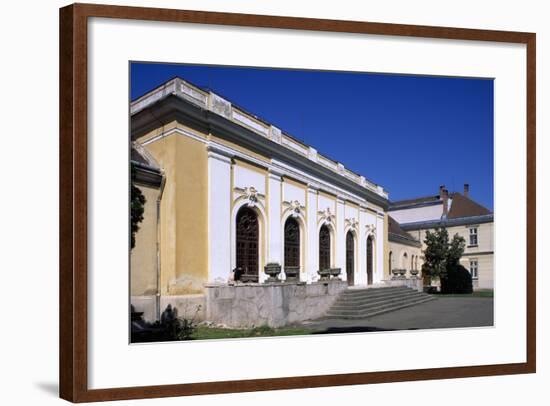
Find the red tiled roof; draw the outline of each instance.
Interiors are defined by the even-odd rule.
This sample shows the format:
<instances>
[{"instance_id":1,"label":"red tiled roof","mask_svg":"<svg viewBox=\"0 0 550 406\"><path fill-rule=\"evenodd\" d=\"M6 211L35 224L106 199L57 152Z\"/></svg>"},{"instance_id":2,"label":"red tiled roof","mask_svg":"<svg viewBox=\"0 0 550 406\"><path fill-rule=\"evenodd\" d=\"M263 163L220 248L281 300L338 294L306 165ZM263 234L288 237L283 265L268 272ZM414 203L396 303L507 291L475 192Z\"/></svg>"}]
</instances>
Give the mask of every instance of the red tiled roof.
<instances>
[{"instance_id":1,"label":"red tiled roof","mask_svg":"<svg viewBox=\"0 0 550 406\"><path fill-rule=\"evenodd\" d=\"M447 218L452 219L456 218L469 217L491 214L491 211L469 198L457 192L451 194L452 202L450 210L448 214Z\"/></svg>"}]
</instances>

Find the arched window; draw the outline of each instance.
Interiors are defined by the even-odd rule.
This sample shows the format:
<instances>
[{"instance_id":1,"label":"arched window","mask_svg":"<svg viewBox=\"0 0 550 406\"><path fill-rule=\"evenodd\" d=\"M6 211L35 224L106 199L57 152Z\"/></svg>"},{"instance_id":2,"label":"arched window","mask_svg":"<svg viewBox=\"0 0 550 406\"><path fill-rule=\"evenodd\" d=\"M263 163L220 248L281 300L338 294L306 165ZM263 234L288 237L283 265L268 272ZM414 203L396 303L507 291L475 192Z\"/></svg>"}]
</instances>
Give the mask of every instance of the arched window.
<instances>
[{"instance_id":1,"label":"arched window","mask_svg":"<svg viewBox=\"0 0 550 406\"><path fill-rule=\"evenodd\" d=\"M300 229L298 221L294 217L290 217L285 221L284 232L284 267L300 267Z\"/></svg>"},{"instance_id":2,"label":"arched window","mask_svg":"<svg viewBox=\"0 0 550 406\"><path fill-rule=\"evenodd\" d=\"M319 235L319 269L321 270L325 269L329 269L331 265L331 240L330 231L327 225L323 225L320 230Z\"/></svg>"},{"instance_id":3,"label":"arched window","mask_svg":"<svg viewBox=\"0 0 550 406\"><path fill-rule=\"evenodd\" d=\"M407 269L408 256L406 252L403 254L402 263L402 269Z\"/></svg>"},{"instance_id":4,"label":"arched window","mask_svg":"<svg viewBox=\"0 0 550 406\"><path fill-rule=\"evenodd\" d=\"M354 285L354 264L355 260L354 255L354 250L355 240L352 232L348 231L346 235L346 272L348 285Z\"/></svg>"},{"instance_id":5,"label":"arched window","mask_svg":"<svg viewBox=\"0 0 550 406\"><path fill-rule=\"evenodd\" d=\"M412 254L411 259L410 270L414 270L415 268L414 269L414 264L415 256L413 255Z\"/></svg>"},{"instance_id":6,"label":"arched window","mask_svg":"<svg viewBox=\"0 0 550 406\"><path fill-rule=\"evenodd\" d=\"M369 285L373 283L373 237L369 235L367 239L367 282Z\"/></svg>"},{"instance_id":7,"label":"arched window","mask_svg":"<svg viewBox=\"0 0 550 406\"><path fill-rule=\"evenodd\" d=\"M238 279L244 282L258 282L259 267L259 263L258 259L259 255L259 224L256 212L252 209L247 207L242 207L237 214L236 223L236 266L241 269L242 274Z\"/></svg>"},{"instance_id":8,"label":"arched window","mask_svg":"<svg viewBox=\"0 0 550 406\"><path fill-rule=\"evenodd\" d=\"M389 253L389 262L388 267L390 277L392 275L393 265L393 253L391 250Z\"/></svg>"}]
</instances>

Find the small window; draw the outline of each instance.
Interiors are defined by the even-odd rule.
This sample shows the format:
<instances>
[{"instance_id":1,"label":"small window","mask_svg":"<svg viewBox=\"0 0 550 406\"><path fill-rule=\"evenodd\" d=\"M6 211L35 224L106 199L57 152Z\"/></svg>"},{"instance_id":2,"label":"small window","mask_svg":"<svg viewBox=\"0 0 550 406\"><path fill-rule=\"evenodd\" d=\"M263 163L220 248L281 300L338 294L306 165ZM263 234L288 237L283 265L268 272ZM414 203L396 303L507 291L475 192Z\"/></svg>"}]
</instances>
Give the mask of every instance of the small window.
<instances>
[{"instance_id":1,"label":"small window","mask_svg":"<svg viewBox=\"0 0 550 406\"><path fill-rule=\"evenodd\" d=\"M472 246L477 246L478 244L478 229L476 228L470 228L469 241L469 245Z\"/></svg>"},{"instance_id":2,"label":"small window","mask_svg":"<svg viewBox=\"0 0 550 406\"><path fill-rule=\"evenodd\" d=\"M478 279L478 263L477 259L474 259L470 260L470 272L473 280L474 279Z\"/></svg>"}]
</instances>

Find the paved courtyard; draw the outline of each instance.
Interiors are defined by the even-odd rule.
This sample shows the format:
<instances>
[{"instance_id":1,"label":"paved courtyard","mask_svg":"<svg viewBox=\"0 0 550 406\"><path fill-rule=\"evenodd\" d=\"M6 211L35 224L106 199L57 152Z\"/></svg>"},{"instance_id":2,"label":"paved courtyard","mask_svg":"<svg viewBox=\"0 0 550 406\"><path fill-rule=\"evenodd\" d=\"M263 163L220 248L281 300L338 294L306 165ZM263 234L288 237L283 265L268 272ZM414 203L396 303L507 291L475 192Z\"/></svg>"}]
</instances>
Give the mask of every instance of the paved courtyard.
<instances>
[{"instance_id":1,"label":"paved courtyard","mask_svg":"<svg viewBox=\"0 0 550 406\"><path fill-rule=\"evenodd\" d=\"M306 326L315 330L317 334L328 333L362 332L369 331L414 329L445 328L468 327L493 326L493 299L467 296L463 297L452 296L448 297L438 296L435 300L399 310L365 319L356 320L336 319L330 319L307 322Z\"/></svg>"}]
</instances>

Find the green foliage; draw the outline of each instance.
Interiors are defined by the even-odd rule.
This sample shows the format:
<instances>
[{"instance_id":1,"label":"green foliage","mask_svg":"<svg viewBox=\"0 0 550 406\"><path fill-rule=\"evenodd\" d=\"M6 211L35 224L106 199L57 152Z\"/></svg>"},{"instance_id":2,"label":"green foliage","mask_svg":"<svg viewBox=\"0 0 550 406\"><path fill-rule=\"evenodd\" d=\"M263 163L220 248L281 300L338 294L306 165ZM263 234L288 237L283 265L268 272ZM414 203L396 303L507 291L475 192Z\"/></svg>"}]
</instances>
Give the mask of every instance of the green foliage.
<instances>
[{"instance_id":1,"label":"green foliage","mask_svg":"<svg viewBox=\"0 0 550 406\"><path fill-rule=\"evenodd\" d=\"M139 228L139 224L143 221L144 207L146 202L146 198L138 187L134 185L135 175L135 169L132 164L131 171L131 199L130 203L131 223L131 249L135 248L135 236Z\"/></svg>"},{"instance_id":2,"label":"green foliage","mask_svg":"<svg viewBox=\"0 0 550 406\"><path fill-rule=\"evenodd\" d=\"M437 228L432 232L428 230L425 237L424 243L427 247L424 251L424 263L422 267L422 271L424 275L428 275L431 277L439 277L444 276L446 269L446 262L449 244L448 231L444 228Z\"/></svg>"},{"instance_id":3,"label":"green foliage","mask_svg":"<svg viewBox=\"0 0 550 406\"><path fill-rule=\"evenodd\" d=\"M424 253L425 260L422 269L423 274L431 277L439 277L443 286L448 276L449 271L459 266L460 259L463 254L465 246L465 242L464 238L455 233L451 241L449 241L449 235L446 228L436 228L433 232L427 231L424 242L426 246Z\"/></svg>"},{"instance_id":4,"label":"green foliage","mask_svg":"<svg viewBox=\"0 0 550 406\"><path fill-rule=\"evenodd\" d=\"M238 329L215 327L210 327L199 325L193 334L192 339L198 340L205 339L239 338L260 337L285 336L300 335L308 335L314 333L314 330L304 327L299 327L293 326L281 328L272 328L268 326L261 326L253 328L243 329Z\"/></svg>"},{"instance_id":5,"label":"green foliage","mask_svg":"<svg viewBox=\"0 0 550 406\"><path fill-rule=\"evenodd\" d=\"M457 234L455 234L449 245L447 256L447 267L454 267L458 265L461 257L463 255L465 247L465 239Z\"/></svg>"},{"instance_id":6,"label":"green foliage","mask_svg":"<svg viewBox=\"0 0 550 406\"><path fill-rule=\"evenodd\" d=\"M456 264L448 268L447 275L445 279L441 279L441 293L448 294L471 294L473 291L472 278L470 272L463 266L459 264Z\"/></svg>"}]
</instances>

